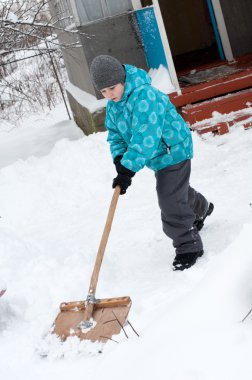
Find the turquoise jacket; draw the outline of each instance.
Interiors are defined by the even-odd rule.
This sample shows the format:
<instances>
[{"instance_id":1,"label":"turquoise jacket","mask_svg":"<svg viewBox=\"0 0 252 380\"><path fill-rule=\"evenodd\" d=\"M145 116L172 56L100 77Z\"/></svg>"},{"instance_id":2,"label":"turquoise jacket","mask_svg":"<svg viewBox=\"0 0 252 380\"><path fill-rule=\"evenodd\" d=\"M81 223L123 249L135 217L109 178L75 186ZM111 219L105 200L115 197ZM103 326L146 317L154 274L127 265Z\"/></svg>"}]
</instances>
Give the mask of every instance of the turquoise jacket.
<instances>
[{"instance_id":1,"label":"turquoise jacket","mask_svg":"<svg viewBox=\"0 0 252 380\"><path fill-rule=\"evenodd\" d=\"M170 102L169 97L157 89L151 86L151 80L147 73L143 70L130 65L124 65L126 72L126 76L124 93L121 101L117 102L110 100L107 105L105 125L108 131L108 140L113 160L119 155L122 155L121 164L132 171L137 172L145 166L156 171L183 161L192 158L193 152L191 133L189 127Z\"/></svg>"}]
</instances>

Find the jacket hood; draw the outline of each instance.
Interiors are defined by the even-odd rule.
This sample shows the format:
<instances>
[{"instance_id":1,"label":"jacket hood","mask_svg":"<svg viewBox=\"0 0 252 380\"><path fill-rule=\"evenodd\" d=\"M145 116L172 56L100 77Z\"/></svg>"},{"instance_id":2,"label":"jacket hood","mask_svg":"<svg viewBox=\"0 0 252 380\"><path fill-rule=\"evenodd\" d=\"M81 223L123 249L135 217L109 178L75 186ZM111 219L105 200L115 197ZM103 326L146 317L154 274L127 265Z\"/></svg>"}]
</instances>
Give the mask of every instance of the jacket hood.
<instances>
[{"instance_id":1,"label":"jacket hood","mask_svg":"<svg viewBox=\"0 0 252 380\"><path fill-rule=\"evenodd\" d=\"M136 67L131 65L125 64L124 66L126 74L126 76L124 92L123 96L120 102L116 103L118 104L123 103L134 90L145 84L151 84L151 79L147 73L147 72L142 69Z\"/></svg>"}]
</instances>

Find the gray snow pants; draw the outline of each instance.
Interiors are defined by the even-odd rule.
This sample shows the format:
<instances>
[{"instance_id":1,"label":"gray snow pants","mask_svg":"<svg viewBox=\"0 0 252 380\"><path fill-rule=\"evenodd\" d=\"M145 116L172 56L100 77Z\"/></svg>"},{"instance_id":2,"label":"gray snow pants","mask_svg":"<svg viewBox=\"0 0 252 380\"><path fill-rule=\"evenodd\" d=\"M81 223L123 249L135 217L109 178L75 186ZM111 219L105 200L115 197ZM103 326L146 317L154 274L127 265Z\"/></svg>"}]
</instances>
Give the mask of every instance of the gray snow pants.
<instances>
[{"instance_id":1,"label":"gray snow pants","mask_svg":"<svg viewBox=\"0 0 252 380\"><path fill-rule=\"evenodd\" d=\"M161 210L161 218L163 226L163 230L166 235L173 240L173 245L176 250L176 254L195 252L202 250L203 246L201 238L197 230L193 225L195 218L203 218L208 208L208 203L204 196L190 187L189 183L191 168L191 160L187 160L180 163L165 168L155 172L156 181L157 183L156 187L159 206Z\"/></svg>"}]
</instances>

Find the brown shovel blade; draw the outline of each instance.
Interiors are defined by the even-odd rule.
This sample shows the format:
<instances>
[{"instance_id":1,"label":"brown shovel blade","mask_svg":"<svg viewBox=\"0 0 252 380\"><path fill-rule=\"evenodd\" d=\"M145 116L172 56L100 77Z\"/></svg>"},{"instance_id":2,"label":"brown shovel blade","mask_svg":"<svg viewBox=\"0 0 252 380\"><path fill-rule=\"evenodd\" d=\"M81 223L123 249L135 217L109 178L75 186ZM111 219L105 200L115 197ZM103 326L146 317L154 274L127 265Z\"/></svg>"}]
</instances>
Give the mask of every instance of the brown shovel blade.
<instances>
[{"instance_id":1,"label":"brown shovel blade","mask_svg":"<svg viewBox=\"0 0 252 380\"><path fill-rule=\"evenodd\" d=\"M65 303L60 304L60 312L56 318L53 327L53 333L60 337L62 341L66 340L69 336L76 336L81 340L85 339L93 342L97 341L102 342L106 342L114 335L119 334L126 322L131 305L131 301L130 297L120 297L116 298L104 299L99 300L94 306L92 317L94 323L92 327L84 330L80 324L83 322L85 311L85 302L81 301Z\"/></svg>"}]
</instances>

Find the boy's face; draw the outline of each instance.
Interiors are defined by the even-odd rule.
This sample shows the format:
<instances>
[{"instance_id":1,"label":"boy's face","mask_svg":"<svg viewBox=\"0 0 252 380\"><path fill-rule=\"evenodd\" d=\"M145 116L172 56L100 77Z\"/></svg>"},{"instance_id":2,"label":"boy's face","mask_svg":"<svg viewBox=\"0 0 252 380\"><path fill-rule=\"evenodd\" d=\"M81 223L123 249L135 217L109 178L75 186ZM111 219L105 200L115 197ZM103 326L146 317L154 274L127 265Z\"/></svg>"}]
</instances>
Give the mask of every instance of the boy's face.
<instances>
[{"instance_id":1,"label":"boy's face","mask_svg":"<svg viewBox=\"0 0 252 380\"><path fill-rule=\"evenodd\" d=\"M110 87L105 88L100 90L102 94L106 99L111 100L115 102L119 102L122 99L124 91L124 87L125 87L124 83L119 83L115 85Z\"/></svg>"}]
</instances>

